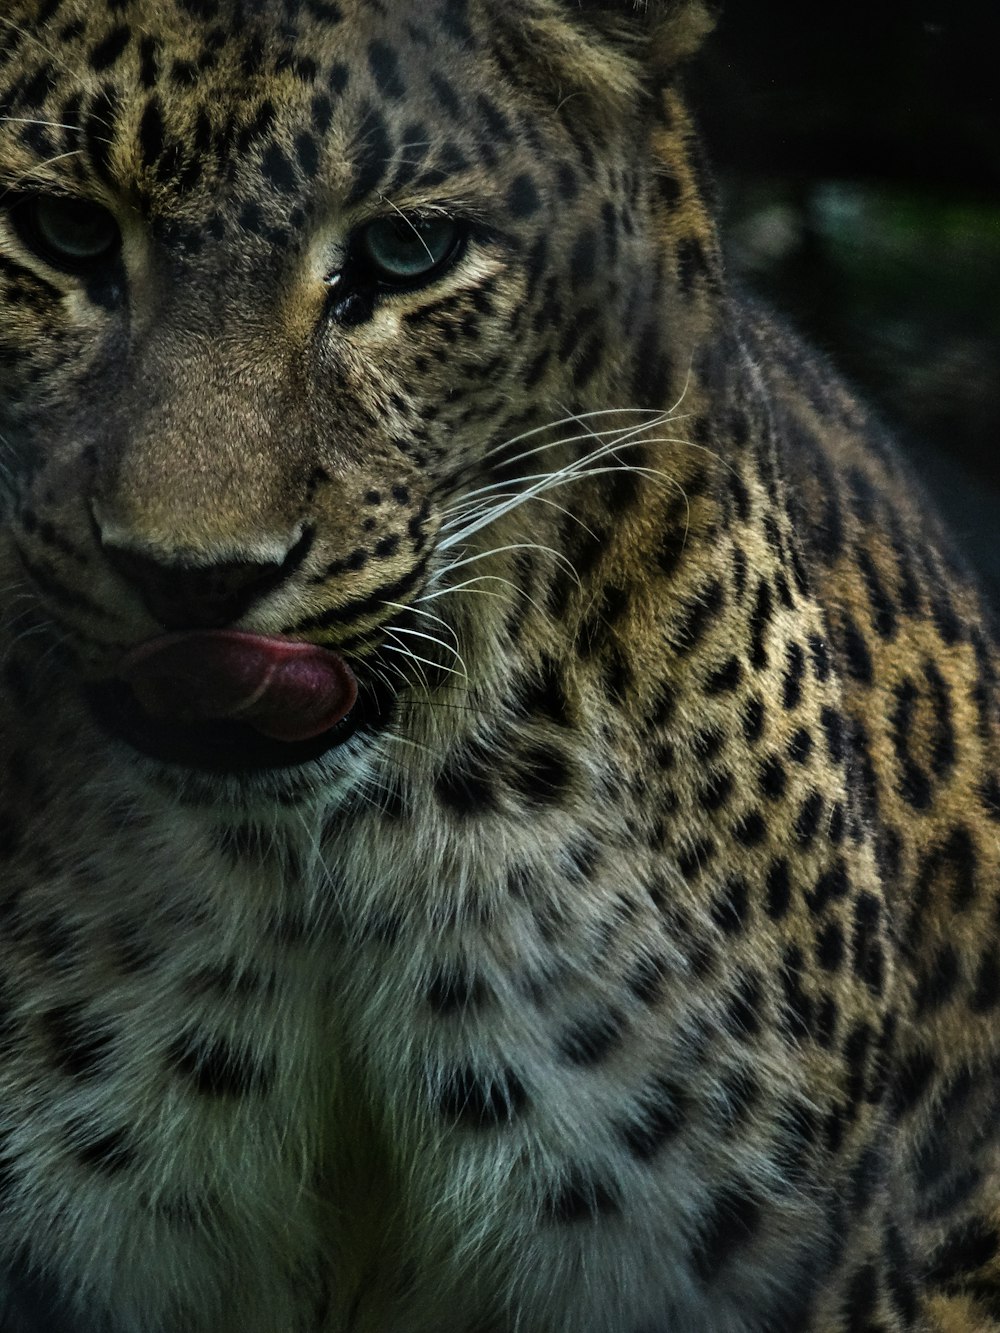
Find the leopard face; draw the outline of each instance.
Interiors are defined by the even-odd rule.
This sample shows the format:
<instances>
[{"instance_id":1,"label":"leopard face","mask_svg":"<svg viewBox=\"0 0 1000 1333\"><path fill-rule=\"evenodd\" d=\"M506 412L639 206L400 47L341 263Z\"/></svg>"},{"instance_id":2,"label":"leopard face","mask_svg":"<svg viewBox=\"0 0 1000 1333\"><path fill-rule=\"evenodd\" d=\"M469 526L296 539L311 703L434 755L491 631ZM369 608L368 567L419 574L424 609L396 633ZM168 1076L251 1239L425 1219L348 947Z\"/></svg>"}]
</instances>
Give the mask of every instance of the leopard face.
<instances>
[{"instance_id":1,"label":"leopard face","mask_svg":"<svg viewBox=\"0 0 1000 1333\"><path fill-rule=\"evenodd\" d=\"M650 194L670 195L682 232L706 225L682 159L679 178L654 180L646 161L657 118L639 65L559 4L439 4L417 19L404 5L302 4L287 21L267 6L147 2L110 18L81 3L18 6L6 22L5 61L18 71L0 119L0 298L8 315L0 332L5 501L24 579L84 682L113 681L133 647L159 635L221 628L323 645L350 659L361 699L344 723L311 746L270 746L230 730L216 746L181 746L180 760L222 769L303 763L388 720L396 693L426 671L454 671L458 637L465 653L488 652L460 622L463 600L436 595L461 583L482 592L491 567L474 563L492 548L529 548L537 534L537 506L524 508L541 474L576 473L603 441L587 414L621 403L635 412L671 386L671 349L660 330L664 266ZM153 757L179 757L126 690L102 711ZM686 246L676 243L690 286L708 263L703 245ZM675 309L669 335L689 357L691 311ZM605 151L640 108L632 155Z\"/></svg>"}]
</instances>

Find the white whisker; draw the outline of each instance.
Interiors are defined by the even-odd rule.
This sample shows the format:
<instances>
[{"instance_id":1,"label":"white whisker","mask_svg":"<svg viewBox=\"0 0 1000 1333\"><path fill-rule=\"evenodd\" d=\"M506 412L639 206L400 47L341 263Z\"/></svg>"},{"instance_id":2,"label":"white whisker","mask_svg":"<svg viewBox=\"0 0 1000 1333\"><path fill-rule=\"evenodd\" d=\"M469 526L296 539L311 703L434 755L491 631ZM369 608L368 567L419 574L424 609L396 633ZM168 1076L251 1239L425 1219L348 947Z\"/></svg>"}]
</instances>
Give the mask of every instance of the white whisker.
<instances>
[{"instance_id":1,"label":"white whisker","mask_svg":"<svg viewBox=\"0 0 1000 1333\"><path fill-rule=\"evenodd\" d=\"M466 673L455 668L443 665L432 660L421 656L408 647L386 643L384 647L385 651L398 653L419 667L425 666L454 675L460 678L468 679ZM429 689L429 683L425 675L421 672L422 683Z\"/></svg>"},{"instance_id":2,"label":"white whisker","mask_svg":"<svg viewBox=\"0 0 1000 1333\"><path fill-rule=\"evenodd\" d=\"M454 659L462 665L464 675L465 669L465 663L457 647L442 641L434 636L418 631L396 626L390 632L395 635L403 634L422 639L445 651L451 653Z\"/></svg>"},{"instance_id":3,"label":"white whisker","mask_svg":"<svg viewBox=\"0 0 1000 1333\"><path fill-rule=\"evenodd\" d=\"M576 576L572 563L565 555L554 548L531 542L519 542L485 550L452 562L441 573L434 576L430 582L437 582L444 573L450 573L457 569L491 556L517 550L531 550L552 556L554 560ZM440 549L447 549L454 544L454 539L440 545ZM472 531L479 530L476 526Z\"/></svg>"}]
</instances>

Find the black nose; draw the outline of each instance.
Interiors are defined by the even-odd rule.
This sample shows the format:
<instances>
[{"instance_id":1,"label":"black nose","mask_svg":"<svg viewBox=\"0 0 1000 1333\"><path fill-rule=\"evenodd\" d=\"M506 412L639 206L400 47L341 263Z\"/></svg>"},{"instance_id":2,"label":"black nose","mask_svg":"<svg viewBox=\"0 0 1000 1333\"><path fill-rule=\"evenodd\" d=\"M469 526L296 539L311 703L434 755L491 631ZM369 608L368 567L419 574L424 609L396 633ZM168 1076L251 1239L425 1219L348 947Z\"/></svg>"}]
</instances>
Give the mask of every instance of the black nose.
<instances>
[{"instance_id":1,"label":"black nose","mask_svg":"<svg viewBox=\"0 0 1000 1333\"><path fill-rule=\"evenodd\" d=\"M155 557L118 545L105 544L104 551L109 563L136 591L150 614L168 630L223 628L236 622L255 604L289 578L303 561L312 543L313 532L307 529L281 561L226 560L210 564L194 564L188 559Z\"/></svg>"}]
</instances>

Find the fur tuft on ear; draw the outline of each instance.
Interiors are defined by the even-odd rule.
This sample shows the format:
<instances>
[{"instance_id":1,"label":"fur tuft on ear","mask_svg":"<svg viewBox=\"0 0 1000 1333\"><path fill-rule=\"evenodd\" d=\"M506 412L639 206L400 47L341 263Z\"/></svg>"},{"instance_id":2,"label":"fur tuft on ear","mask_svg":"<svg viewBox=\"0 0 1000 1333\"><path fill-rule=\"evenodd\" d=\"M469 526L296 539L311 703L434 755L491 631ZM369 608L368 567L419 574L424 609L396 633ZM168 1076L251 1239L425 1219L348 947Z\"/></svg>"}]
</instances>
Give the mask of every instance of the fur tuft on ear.
<instances>
[{"instance_id":1,"label":"fur tuft on ear","mask_svg":"<svg viewBox=\"0 0 1000 1333\"><path fill-rule=\"evenodd\" d=\"M682 0L678 3L656 6L662 13L662 17L658 18L654 9L654 48L658 62L664 66L673 66L693 56L699 49L716 24L720 5L709 0Z\"/></svg>"},{"instance_id":2,"label":"fur tuft on ear","mask_svg":"<svg viewBox=\"0 0 1000 1333\"><path fill-rule=\"evenodd\" d=\"M610 34L615 34L626 41L639 39L650 45L654 64L665 71L685 61L697 52L717 21L721 0L566 0L569 11L576 10Z\"/></svg>"},{"instance_id":3,"label":"fur tuft on ear","mask_svg":"<svg viewBox=\"0 0 1000 1333\"><path fill-rule=\"evenodd\" d=\"M718 0L488 0L497 30L505 36L502 45L509 54L508 68L517 71L517 80L548 101L554 98L561 106L574 91L585 96L572 102L574 114L586 115L588 106L603 119L618 116L634 118L638 105L655 86L671 79L676 68L695 53L714 25Z\"/></svg>"}]
</instances>

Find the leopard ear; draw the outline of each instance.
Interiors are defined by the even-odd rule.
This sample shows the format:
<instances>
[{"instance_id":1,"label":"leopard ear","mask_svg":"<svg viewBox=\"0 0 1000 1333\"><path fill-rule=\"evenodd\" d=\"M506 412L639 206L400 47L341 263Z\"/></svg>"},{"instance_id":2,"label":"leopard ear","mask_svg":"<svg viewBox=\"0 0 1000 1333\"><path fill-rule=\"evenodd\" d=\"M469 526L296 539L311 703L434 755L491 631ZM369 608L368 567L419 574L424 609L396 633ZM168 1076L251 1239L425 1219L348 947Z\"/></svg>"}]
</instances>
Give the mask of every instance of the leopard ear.
<instances>
[{"instance_id":1,"label":"leopard ear","mask_svg":"<svg viewBox=\"0 0 1000 1333\"><path fill-rule=\"evenodd\" d=\"M546 100L556 97L559 105L570 104L574 116L587 116L588 109L604 120L617 115L633 119L644 92L673 77L676 67L695 53L713 26L719 0L486 0L497 36L496 47L508 54L508 66L516 78ZM568 103L565 94L575 89L585 96Z\"/></svg>"},{"instance_id":2,"label":"leopard ear","mask_svg":"<svg viewBox=\"0 0 1000 1333\"><path fill-rule=\"evenodd\" d=\"M646 47L653 64L664 70L671 69L694 55L715 26L721 6L721 0L564 0L565 7L584 16L610 36L616 36L628 45L639 44Z\"/></svg>"}]
</instances>

